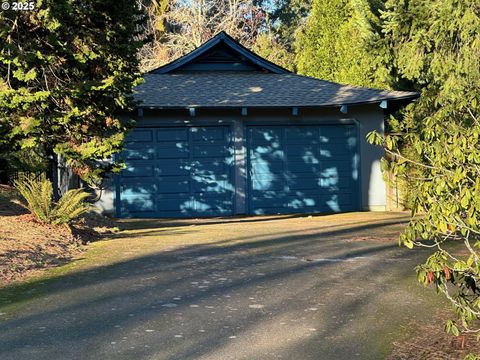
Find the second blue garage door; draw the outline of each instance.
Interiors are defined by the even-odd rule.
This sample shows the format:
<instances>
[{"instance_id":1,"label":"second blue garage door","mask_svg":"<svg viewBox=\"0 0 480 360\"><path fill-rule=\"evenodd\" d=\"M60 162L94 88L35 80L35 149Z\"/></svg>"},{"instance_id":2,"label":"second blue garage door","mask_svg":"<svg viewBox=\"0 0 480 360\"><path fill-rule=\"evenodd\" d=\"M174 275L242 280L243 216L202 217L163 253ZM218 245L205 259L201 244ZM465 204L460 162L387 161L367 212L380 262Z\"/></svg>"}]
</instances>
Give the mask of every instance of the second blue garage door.
<instances>
[{"instance_id":1,"label":"second blue garage door","mask_svg":"<svg viewBox=\"0 0 480 360\"><path fill-rule=\"evenodd\" d=\"M247 128L248 170L248 211L253 214L263 214L317 212L323 213L359 210L359 158L356 125L346 125L298 126L251 126Z\"/></svg>"},{"instance_id":2,"label":"second blue garage door","mask_svg":"<svg viewBox=\"0 0 480 360\"><path fill-rule=\"evenodd\" d=\"M232 215L235 189L233 183L233 147L230 126L203 126L194 127L137 128L128 135L125 145L126 149L121 155L126 164L126 169L121 172L117 179L116 203L117 217L191 217Z\"/></svg>"}]
</instances>

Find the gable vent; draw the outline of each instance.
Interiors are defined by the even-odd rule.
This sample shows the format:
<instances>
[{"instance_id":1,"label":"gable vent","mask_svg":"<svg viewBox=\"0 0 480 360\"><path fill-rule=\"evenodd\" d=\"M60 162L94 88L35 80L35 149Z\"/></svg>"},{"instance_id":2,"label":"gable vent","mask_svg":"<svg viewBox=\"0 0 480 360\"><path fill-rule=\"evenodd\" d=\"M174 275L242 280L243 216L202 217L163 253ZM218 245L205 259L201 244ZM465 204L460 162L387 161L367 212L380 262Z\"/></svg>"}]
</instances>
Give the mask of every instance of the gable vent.
<instances>
[{"instance_id":1,"label":"gable vent","mask_svg":"<svg viewBox=\"0 0 480 360\"><path fill-rule=\"evenodd\" d=\"M215 51L205 56L201 57L196 60L196 62L201 63L231 63L240 62L243 60L235 57L222 51Z\"/></svg>"}]
</instances>

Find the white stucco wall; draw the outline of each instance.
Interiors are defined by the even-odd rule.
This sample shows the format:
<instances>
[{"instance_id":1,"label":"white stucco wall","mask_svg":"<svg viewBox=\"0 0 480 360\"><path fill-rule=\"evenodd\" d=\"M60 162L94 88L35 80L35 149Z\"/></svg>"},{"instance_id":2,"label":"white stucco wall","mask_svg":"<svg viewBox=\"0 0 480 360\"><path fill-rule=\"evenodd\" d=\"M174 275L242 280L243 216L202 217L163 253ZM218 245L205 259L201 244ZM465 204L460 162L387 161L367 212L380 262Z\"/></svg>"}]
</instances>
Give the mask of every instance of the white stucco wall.
<instances>
[{"instance_id":1,"label":"white stucco wall","mask_svg":"<svg viewBox=\"0 0 480 360\"><path fill-rule=\"evenodd\" d=\"M277 124L286 123L295 124L350 123L354 122L358 124L360 141L360 172L361 194L361 206L363 210L386 210L386 186L380 168L380 160L384 153L382 148L367 143L366 136L369 132L375 130L383 134L384 126L384 119L383 110L376 104L350 107L347 114L342 114L338 108L308 109L299 109L299 116L293 116L290 109L248 109L248 116L242 116L240 109L218 110L198 109L195 117L190 117L187 109L180 110L144 111L144 116L136 119L139 127L157 126L179 124L231 124L234 135L235 161L236 165L235 180L237 190L236 195L236 214L242 214L246 212L245 199L246 180L245 167L245 146L243 142L244 123L273 123ZM114 214L114 187L111 181L102 192L101 198L97 205L100 209L106 213Z\"/></svg>"}]
</instances>

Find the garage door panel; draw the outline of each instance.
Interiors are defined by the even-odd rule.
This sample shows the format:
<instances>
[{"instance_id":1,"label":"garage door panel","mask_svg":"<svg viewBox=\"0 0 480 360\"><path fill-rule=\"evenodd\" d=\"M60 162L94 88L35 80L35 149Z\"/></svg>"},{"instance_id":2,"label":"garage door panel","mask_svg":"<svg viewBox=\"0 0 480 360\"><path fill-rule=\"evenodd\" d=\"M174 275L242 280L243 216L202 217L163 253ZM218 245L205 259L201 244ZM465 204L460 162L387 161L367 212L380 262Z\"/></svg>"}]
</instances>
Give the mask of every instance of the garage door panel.
<instances>
[{"instance_id":1,"label":"garage door panel","mask_svg":"<svg viewBox=\"0 0 480 360\"><path fill-rule=\"evenodd\" d=\"M337 154L330 158L328 159L322 158L321 163L322 167L327 168L342 168L340 169L354 168L355 166L355 155L349 154Z\"/></svg>"},{"instance_id":2,"label":"garage door panel","mask_svg":"<svg viewBox=\"0 0 480 360\"><path fill-rule=\"evenodd\" d=\"M312 162L308 161L292 161L288 163L288 168L291 173L309 173L320 174L322 167L319 161Z\"/></svg>"},{"instance_id":3,"label":"garage door panel","mask_svg":"<svg viewBox=\"0 0 480 360\"><path fill-rule=\"evenodd\" d=\"M234 195L232 161L233 148L230 128L226 126L207 126L203 127L168 127L136 130L132 140L126 146L126 155L135 158L127 160L127 167L119 177L119 198L117 202L120 209L120 216L169 217L187 217L229 215L233 213L233 199Z\"/></svg>"},{"instance_id":4,"label":"garage door panel","mask_svg":"<svg viewBox=\"0 0 480 360\"><path fill-rule=\"evenodd\" d=\"M156 174L159 176L163 176L178 175L176 176L185 175L189 175L191 167L190 161L183 159L162 159L156 161L155 165L156 169Z\"/></svg>"},{"instance_id":5,"label":"garage door panel","mask_svg":"<svg viewBox=\"0 0 480 360\"><path fill-rule=\"evenodd\" d=\"M304 194L293 196L289 196L287 199L287 206L291 211L300 212L306 211L307 212L315 212L319 205L320 200L318 194L311 193L313 194Z\"/></svg>"},{"instance_id":6,"label":"garage door panel","mask_svg":"<svg viewBox=\"0 0 480 360\"><path fill-rule=\"evenodd\" d=\"M156 130L156 138L158 143L170 142L177 141L184 142L188 141L188 128L163 128L160 130Z\"/></svg>"},{"instance_id":7,"label":"garage door panel","mask_svg":"<svg viewBox=\"0 0 480 360\"><path fill-rule=\"evenodd\" d=\"M250 128L249 133L251 142L255 144L260 146L262 145L266 145L270 146L274 148L279 146L282 136L282 130L277 128Z\"/></svg>"},{"instance_id":8,"label":"garage door panel","mask_svg":"<svg viewBox=\"0 0 480 360\"><path fill-rule=\"evenodd\" d=\"M324 145L323 145L317 150L324 151L328 151L336 155L345 155L350 156L352 155L347 145L347 143L329 143Z\"/></svg>"},{"instance_id":9,"label":"garage door panel","mask_svg":"<svg viewBox=\"0 0 480 360\"><path fill-rule=\"evenodd\" d=\"M352 171L351 169L335 167L324 167L320 173L320 174L322 178L331 178L348 177L352 177Z\"/></svg>"},{"instance_id":10,"label":"garage door panel","mask_svg":"<svg viewBox=\"0 0 480 360\"><path fill-rule=\"evenodd\" d=\"M189 193L189 186L190 182L188 176L167 176L165 177L160 177L157 179L158 187L160 193Z\"/></svg>"},{"instance_id":11,"label":"garage door panel","mask_svg":"<svg viewBox=\"0 0 480 360\"><path fill-rule=\"evenodd\" d=\"M340 154L349 154L352 152L354 152L357 146L357 140L356 138L352 138L344 141L330 141L323 144L319 147L323 150L327 150L330 151L340 152Z\"/></svg>"},{"instance_id":12,"label":"garage door panel","mask_svg":"<svg viewBox=\"0 0 480 360\"><path fill-rule=\"evenodd\" d=\"M281 190L283 191L285 186L283 181L282 179L283 175L279 175L277 176L273 176L267 179L263 178L253 178L251 182L252 184L251 188L253 191L256 190L260 191L277 190Z\"/></svg>"},{"instance_id":13,"label":"garage door panel","mask_svg":"<svg viewBox=\"0 0 480 360\"><path fill-rule=\"evenodd\" d=\"M293 159L305 157L314 156L312 157L318 156L319 150L319 146L312 144L286 144L285 147L285 154L287 158L291 157Z\"/></svg>"},{"instance_id":14,"label":"garage door panel","mask_svg":"<svg viewBox=\"0 0 480 360\"><path fill-rule=\"evenodd\" d=\"M355 182L350 178L352 177L342 177L340 178L319 178L319 179L318 183L320 188L325 189L331 189L332 191L336 191L342 189L350 189L355 186Z\"/></svg>"},{"instance_id":15,"label":"garage door panel","mask_svg":"<svg viewBox=\"0 0 480 360\"><path fill-rule=\"evenodd\" d=\"M122 212L126 213L135 212L146 212L155 211L155 199L154 195L139 195L134 197L126 197L122 198L121 202Z\"/></svg>"},{"instance_id":16,"label":"garage door panel","mask_svg":"<svg viewBox=\"0 0 480 360\"><path fill-rule=\"evenodd\" d=\"M192 129L193 140L196 142L200 142L204 143L213 140L219 140L219 142L223 142L228 141L226 134L228 131L228 129L220 127L196 127Z\"/></svg>"},{"instance_id":17,"label":"garage door panel","mask_svg":"<svg viewBox=\"0 0 480 360\"><path fill-rule=\"evenodd\" d=\"M303 126L286 126L284 131L286 140L287 139L308 139L317 140L319 135L319 130L318 126L311 126L305 125Z\"/></svg>"},{"instance_id":18,"label":"garage door panel","mask_svg":"<svg viewBox=\"0 0 480 360\"><path fill-rule=\"evenodd\" d=\"M319 143L319 131L318 127L302 126L304 127L289 127L285 129L285 143L296 143L303 144L306 142L313 144Z\"/></svg>"},{"instance_id":19,"label":"garage door panel","mask_svg":"<svg viewBox=\"0 0 480 360\"><path fill-rule=\"evenodd\" d=\"M125 160L147 160L155 158L155 146L152 144L140 144L136 143L131 145L121 153L121 158Z\"/></svg>"},{"instance_id":20,"label":"garage door panel","mask_svg":"<svg viewBox=\"0 0 480 360\"><path fill-rule=\"evenodd\" d=\"M141 195L148 195L155 194L157 190L157 186L154 179L152 179L151 182L140 182L136 181L132 182L123 182L120 187L123 197L133 197Z\"/></svg>"},{"instance_id":21,"label":"garage door panel","mask_svg":"<svg viewBox=\"0 0 480 360\"><path fill-rule=\"evenodd\" d=\"M355 209L357 205L357 193L351 191L359 186L356 178L358 171L356 130L354 126L337 125L333 126L328 125L304 126L288 125L290 126L252 126L249 130L248 146L249 166L248 172L249 180L249 206L250 212L258 214L304 212L326 212L345 211ZM266 141L269 136L279 142L275 152L283 155L275 157L275 163L270 159L272 146Z\"/></svg>"},{"instance_id":22,"label":"garage door panel","mask_svg":"<svg viewBox=\"0 0 480 360\"><path fill-rule=\"evenodd\" d=\"M324 189L328 190L337 191L341 189L347 189L351 188L354 184L351 178L332 178L310 177L300 177L291 179L289 183L289 189L293 191L296 190L311 190L315 189L324 191Z\"/></svg>"},{"instance_id":23,"label":"garage door panel","mask_svg":"<svg viewBox=\"0 0 480 360\"><path fill-rule=\"evenodd\" d=\"M174 159L185 158L189 158L189 153L190 151L188 142L164 142L166 143L157 144L156 147L157 151L156 152L158 159L167 158Z\"/></svg>"},{"instance_id":24,"label":"garage door panel","mask_svg":"<svg viewBox=\"0 0 480 360\"><path fill-rule=\"evenodd\" d=\"M307 153L296 155L289 154L285 157L284 161L288 162L288 169L291 171L297 171L295 169L301 169L302 167L306 169L312 168L319 167L321 163L322 158L318 153L305 152Z\"/></svg>"},{"instance_id":25,"label":"garage door panel","mask_svg":"<svg viewBox=\"0 0 480 360\"><path fill-rule=\"evenodd\" d=\"M207 215L214 215L216 214L225 215L231 212L231 200L229 196L211 196L211 194L204 194L202 195L196 195L194 199L194 208L196 212L204 213Z\"/></svg>"},{"instance_id":26,"label":"garage door panel","mask_svg":"<svg viewBox=\"0 0 480 360\"><path fill-rule=\"evenodd\" d=\"M194 145L193 149L193 153L194 157L204 158L205 157L217 158L220 157L225 157L229 155L229 148L224 144L206 144L208 145L203 144L199 145Z\"/></svg>"},{"instance_id":27,"label":"garage door panel","mask_svg":"<svg viewBox=\"0 0 480 360\"><path fill-rule=\"evenodd\" d=\"M350 163L348 164L351 164L354 158L355 154L350 153L350 151L338 151L323 149L321 149L319 154L321 163L332 161L334 164L338 161L346 161Z\"/></svg>"},{"instance_id":28,"label":"garage door panel","mask_svg":"<svg viewBox=\"0 0 480 360\"><path fill-rule=\"evenodd\" d=\"M188 194L179 194L175 195L167 194L163 194L156 197L158 210L163 212L164 211L181 212L182 210L186 211L187 210L193 210L194 206L192 197Z\"/></svg>"},{"instance_id":29,"label":"garage door panel","mask_svg":"<svg viewBox=\"0 0 480 360\"><path fill-rule=\"evenodd\" d=\"M321 201L326 202L330 201L334 201L340 205L348 205L352 204L353 200L353 193L343 193L339 194L323 195L320 198Z\"/></svg>"},{"instance_id":30,"label":"garage door panel","mask_svg":"<svg viewBox=\"0 0 480 360\"><path fill-rule=\"evenodd\" d=\"M127 133L125 140L126 143L152 142L153 140L153 130L145 129L135 129Z\"/></svg>"},{"instance_id":31,"label":"garage door panel","mask_svg":"<svg viewBox=\"0 0 480 360\"><path fill-rule=\"evenodd\" d=\"M191 172L195 175L201 175L224 174L228 174L231 168L231 162L226 159L219 158L217 159L208 159L208 161L200 161L196 160L191 162L192 166Z\"/></svg>"},{"instance_id":32,"label":"garage door panel","mask_svg":"<svg viewBox=\"0 0 480 360\"><path fill-rule=\"evenodd\" d=\"M121 176L126 178L130 177L152 177L154 174L154 166L151 164L140 163L131 161L127 162L126 163L126 169L122 171Z\"/></svg>"},{"instance_id":33,"label":"garage door panel","mask_svg":"<svg viewBox=\"0 0 480 360\"><path fill-rule=\"evenodd\" d=\"M343 138L356 135L356 130L355 126L349 125L331 125L329 126L325 126L321 127L320 131L320 135L329 138Z\"/></svg>"},{"instance_id":34,"label":"garage door panel","mask_svg":"<svg viewBox=\"0 0 480 360\"><path fill-rule=\"evenodd\" d=\"M323 205L324 211L331 211L335 212L355 210L354 201L354 195L350 194L335 194L330 196L322 196L320 199Z\"/></svg>"},{"instance_id":35,"label":"garage door panel","mask_svg":"<svg viewBox=\"0 0 480 360\"><path fill-rule=\"evenodd\" d=\"M284 151L279 149L278 147L276 148L273 147L268 145L262 146L258 146L257 144L251 154L251 159L254 160L282 161L285 157Z\"/></svg>"},{"instance_id":36,"label":"garage door panel","mask_svg":"<svg viewBox=\"0 0 480 360\"><path fill-rule=\"evenodd\" d=\"M193 191L200 193L206 192L217 193L217 194L222 193L229 193L233 190L228 178L221 180L220 176L214 179L202 177L193 182Z\"/></svg>"},{"instance_id":37,"label":"garage door panel","mask_svg":"<svg viewBox=\"0 0 480 360\"><path fill-rule=\"evenodd\" d=\"M292 176L289 182L289 186L290 190L311 189L318 189L320 186L320 181L321 179L317 176L312 176L309 174L304 175L306 176L302 176L296 175L297 176Z\"/></svg>"},{"instance_id":38,"label":"garage door panel","mask_svg":"<svg viewBox=\"0 0 480 360\"><path fill-rule=\"evenodd\" d=\"M266 196L252 197L252 205L253 203L255 209L279 208L281 208L285 207L286 203L286 197L278 196L278 194L273 195L275 196L270 197Z\"/></svg>"},{"instance_id":39,"label":"garage door panel","mask_svg":"<svg viewBox=\"0 0 480 360\"><path fill-rule=\"evenodd\" d=\"M284 172L284 163L285 161L283 157L281 158L256 157L252 157L250 160L251 167L255 173L260 174L267 174L277 172Z\"/></svg>"}]
</instances>

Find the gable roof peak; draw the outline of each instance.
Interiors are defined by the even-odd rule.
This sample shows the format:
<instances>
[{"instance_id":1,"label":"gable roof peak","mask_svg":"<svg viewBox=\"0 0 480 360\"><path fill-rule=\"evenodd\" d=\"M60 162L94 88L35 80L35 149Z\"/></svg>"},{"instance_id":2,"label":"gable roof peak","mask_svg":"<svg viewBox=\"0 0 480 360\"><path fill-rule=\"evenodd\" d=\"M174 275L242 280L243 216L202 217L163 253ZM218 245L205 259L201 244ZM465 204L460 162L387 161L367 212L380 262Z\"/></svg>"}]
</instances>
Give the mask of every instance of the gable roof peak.
<instances>
[{"instance_id":1,"label":"gable roof peak","mask_svg":"<svg viewBox=\"0 0 480 360\"><path fill-rule=\"evenodd\" d=\"M256 54L242 45L224 31L221 31L189 53L167 64L147 72L153 74L167 74L179 69L194 61L203 55L205 55L216 47L222 45L226 46L231 51L241 56L244 62L249 62L251 63L260 70L270 73L281 74L290 73L290 71L283 68Z\"/></svg>"}]
</instances>

